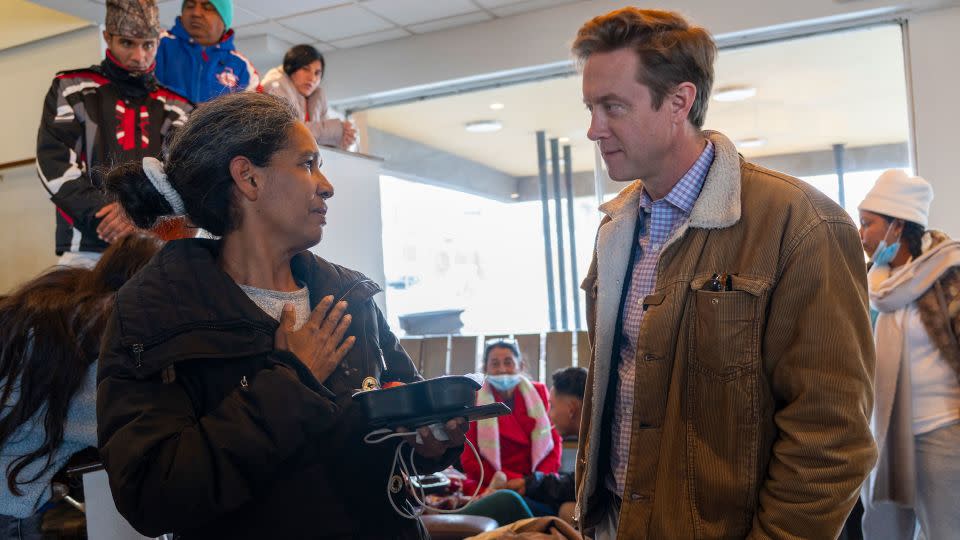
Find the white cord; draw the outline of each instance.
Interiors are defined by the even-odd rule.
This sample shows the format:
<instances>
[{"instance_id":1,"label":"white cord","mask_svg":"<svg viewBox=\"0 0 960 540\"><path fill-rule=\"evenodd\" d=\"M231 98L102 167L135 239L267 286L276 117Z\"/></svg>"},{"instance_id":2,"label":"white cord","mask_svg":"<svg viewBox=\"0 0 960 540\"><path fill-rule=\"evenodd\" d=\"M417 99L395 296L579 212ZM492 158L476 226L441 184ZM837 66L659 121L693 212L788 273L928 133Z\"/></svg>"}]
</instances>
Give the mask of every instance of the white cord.
<instances>
[{"instance_id":1,"label":"white cord","mask_svg":"<svg viewBox=\"0 0 960 540\"><path fill-rule=\"evenodd\" d=\"M411 489L412 498L419 505L415 511L411 513L399 508L393 500L391 489L399 465L400 472L407 478L411 477L410 471L403 459L401 453L404 445L410 446L410 453L409 462L414 476L419 476L415 463L415 447L406 440L402 440L396 447L388 481L386 485L386 492L388 500L398 515L408 519L417 520L427 507L438 513L445 514L457 513L461 509L449 510L431 507L424 501L426 495L421 484L415 489ZM394 432L388 429L381 429L368 433L363 439L366 444L379 444L393 438L404 438L417 435L417 432ZM482 480L484 472L482 460L476 448L469 439L464 439L475 455L480 467L480 477ZM480 481L470 499L474 499L479 493L481 488L481 482ZM418 497L417 490L421 491Z\"/></svg>"}]
</instances>

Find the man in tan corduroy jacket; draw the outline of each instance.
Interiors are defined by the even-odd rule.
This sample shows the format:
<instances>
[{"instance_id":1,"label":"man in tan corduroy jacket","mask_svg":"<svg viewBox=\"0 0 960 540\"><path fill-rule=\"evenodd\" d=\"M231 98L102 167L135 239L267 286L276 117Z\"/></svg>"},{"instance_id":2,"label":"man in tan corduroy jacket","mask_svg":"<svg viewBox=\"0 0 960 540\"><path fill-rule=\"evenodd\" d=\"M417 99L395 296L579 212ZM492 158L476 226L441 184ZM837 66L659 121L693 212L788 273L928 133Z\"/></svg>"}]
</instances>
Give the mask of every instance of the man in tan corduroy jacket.
<instances>
[{"instance_id":1,"label":"man in tan corduroy jacket","mask_svg":"<svg viewBox=\"0 0 960 540\"><path fill-rule=\"evenodd\" d=\"M842 208L803 181L746 162L725 135L701 130L713 80L714 42L707 32L672 12L627 8L593 19L582 27L572 48L582 64L584 101L592 115L588 137L597 142L612 179L632 182L604 206L591 269L584 281L592 354L584 406L576 476L579 524L598 540L716 538L827 539L837 536L877 455L869 427L874 357L868 313L865 266L857 229Z\"/></svg>"}]
</instances>

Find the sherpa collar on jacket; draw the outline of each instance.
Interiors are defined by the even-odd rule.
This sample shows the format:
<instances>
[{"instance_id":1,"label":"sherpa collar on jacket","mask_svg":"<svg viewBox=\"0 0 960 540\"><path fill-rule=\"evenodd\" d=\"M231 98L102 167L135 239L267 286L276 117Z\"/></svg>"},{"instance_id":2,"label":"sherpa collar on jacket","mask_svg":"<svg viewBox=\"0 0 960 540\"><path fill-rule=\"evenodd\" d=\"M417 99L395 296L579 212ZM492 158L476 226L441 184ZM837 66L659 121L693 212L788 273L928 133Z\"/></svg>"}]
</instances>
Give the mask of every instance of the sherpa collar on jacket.
<instances>
[{"instance_id":1,"label":"sherpa collar on jacket","mask_svg":"<svg viewBox=\"0 0 960 540\"><path fill-rule=\"evenodd\" d=\"M677 231L674 237L680 237L687 227L714 229L729 227L739 221L741 213L740 188L740 175L741 159L734 144L725 136L719 132L707 130L703 133L715 145L715 156L698 199L692 210L686 226ZM615 221L630 213L635 220L636 209L639 203L643 182L641 178L628 186L617 196L599 207L600 211Z\"/></svg>"}]
</instances>

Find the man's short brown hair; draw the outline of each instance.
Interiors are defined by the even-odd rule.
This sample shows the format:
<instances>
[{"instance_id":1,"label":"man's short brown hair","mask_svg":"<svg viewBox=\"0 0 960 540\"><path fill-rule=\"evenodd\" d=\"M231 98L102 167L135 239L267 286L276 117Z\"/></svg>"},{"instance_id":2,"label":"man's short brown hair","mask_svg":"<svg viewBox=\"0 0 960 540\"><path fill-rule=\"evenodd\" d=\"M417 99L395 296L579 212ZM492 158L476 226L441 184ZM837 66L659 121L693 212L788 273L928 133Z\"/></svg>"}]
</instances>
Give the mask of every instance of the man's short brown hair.
<instances>
[{"instance_id":1,"label":"man's short brown hair","mask_svg":"<svg viewBox=\"0 0 960 540\"><path fill-rule=\"evenodd\" d=\"M713 66L716 55L716 45L709 33L702 27L691 25L679 14L669 11L627 7L594 18L581 27L571 49L582 64L591 54L609 52L629 47L637 53L639 62L637 73L637 80L650 89L655 109L659 109L667 94L683 82L689 82L697 86L696 98L688 116L692 124L699 129L703 126L714 77Z\"/></svg>"}]
</instances>

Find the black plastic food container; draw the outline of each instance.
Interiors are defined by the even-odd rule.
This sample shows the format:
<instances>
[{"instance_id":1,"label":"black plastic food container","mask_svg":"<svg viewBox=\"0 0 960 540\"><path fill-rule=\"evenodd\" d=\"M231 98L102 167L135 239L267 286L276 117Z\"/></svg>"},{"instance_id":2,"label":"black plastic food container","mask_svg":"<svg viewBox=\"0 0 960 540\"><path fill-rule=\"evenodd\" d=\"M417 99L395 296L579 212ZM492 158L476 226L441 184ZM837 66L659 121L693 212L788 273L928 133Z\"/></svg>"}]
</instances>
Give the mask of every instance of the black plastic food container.
<instances>
[{"instance_id":1,"label":"black plastic food container","mask_svg":"<svg viewBox=\"0 0 960 540\"><path fill-rule=\"evenodd\" d=\"M445 376L385 389L360 392L353 395L353 399L362 407L370 423L374 424L387 423L400 418L428 416L434 414L471 408L475 405L477 391L483 386L479 381L467 376Z\"/></svg>"}]
</instances>

